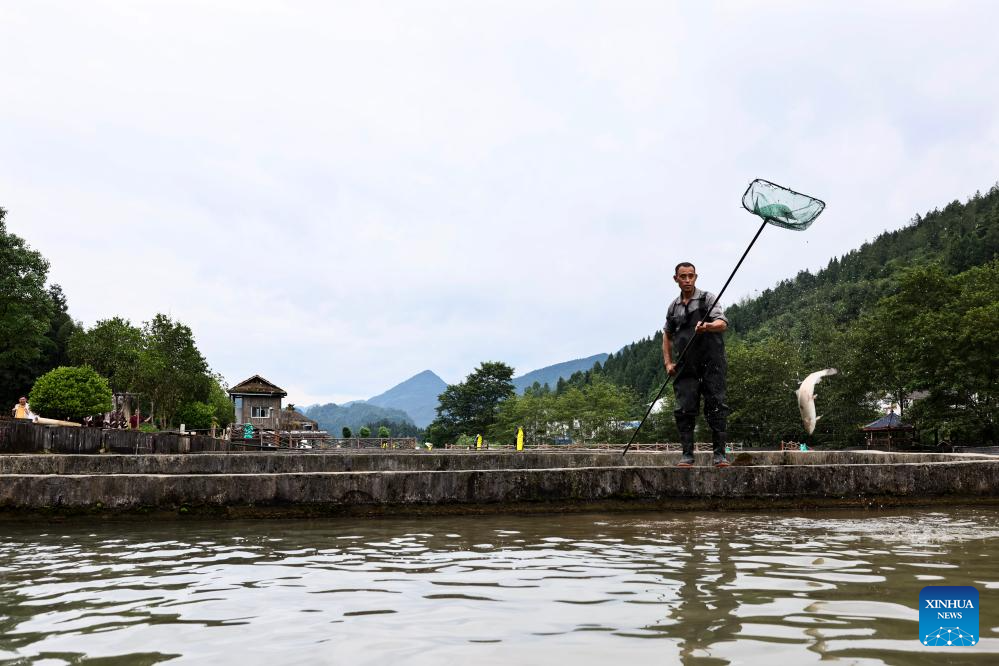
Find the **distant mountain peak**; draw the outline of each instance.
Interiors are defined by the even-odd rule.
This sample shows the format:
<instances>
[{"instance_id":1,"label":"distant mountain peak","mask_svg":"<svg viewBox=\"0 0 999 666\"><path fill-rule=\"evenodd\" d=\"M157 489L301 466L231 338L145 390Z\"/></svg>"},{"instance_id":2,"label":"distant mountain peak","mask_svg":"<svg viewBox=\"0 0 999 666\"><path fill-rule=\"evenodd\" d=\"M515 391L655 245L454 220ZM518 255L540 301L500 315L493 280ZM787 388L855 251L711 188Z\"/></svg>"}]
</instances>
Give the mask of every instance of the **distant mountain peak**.
<instances>
[{"instance_id":1,"label":"distant mountain peak","mask_svg":"<svg viewBox=\"0 0 999 666\"><path fill-rule=\"evenodd\" d=\"M447 387L447 383L432 370L427 369L416 374L384 392L365 401L369 405L400 410L406 413L418 427L424 428L436 418L436 409L438 405L438 397ZM595 363L603 363L609 355L603 353L588 357L564 362L531 371L521 376L513 378L514 387L518 393L522 393L536 381L543 385L547 382L553 389L560 378L567 378L577 371L591 369Z\"/></svg>"},{"instance_id":2,"label":"distant mountain peak","mask_svg":"<svg viewBox=\"0 0 999 666\"><path fill-rule=\"evenodd\" d=\"M428 369L421 372L380 394L371 398L366 402L378 406L399 409L407 413L418 427L424 428L436 417L437 397L446 389L447 385L437 374Z\"/></svg>"}]
</instances>

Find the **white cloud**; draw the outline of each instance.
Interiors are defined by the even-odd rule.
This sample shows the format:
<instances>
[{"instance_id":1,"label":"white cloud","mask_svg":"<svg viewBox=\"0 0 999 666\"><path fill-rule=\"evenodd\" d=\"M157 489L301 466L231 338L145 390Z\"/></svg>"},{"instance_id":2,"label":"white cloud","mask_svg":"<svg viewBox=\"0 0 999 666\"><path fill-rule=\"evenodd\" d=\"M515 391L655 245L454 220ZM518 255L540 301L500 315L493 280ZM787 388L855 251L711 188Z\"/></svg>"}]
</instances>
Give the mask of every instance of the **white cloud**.
<instances>
[{"instance_id":1,"label":"white cloud","mask_svg":"<svg viewBox=\"0 0 999 666\"><path fill-rule=\"evenodd\" d=\"M211 364L233 382L258 372L290 390L292 403L368 396L428 367L454 382L486 358L508 361L521 371L622 346L658 328L674 288L668 276L677 260L694 260L706 286L718 289L754 232L753 219L737 207L750 179L761 176L822 197L830 207L806 235L767 229L731 288L729 302L838 255L924 211L990 186L999 176L999 89L993 84L999 53L990 32L999 13L990 3L704 3L516 2L266 3L262 2L112 3L31 2L0 8L0 91L0 204L9 209L8 225L51 259L51 278L65 286L72 314L87 323L118 314L140 322L163 310L191 325Z\"/></svg>"}]
</instances>

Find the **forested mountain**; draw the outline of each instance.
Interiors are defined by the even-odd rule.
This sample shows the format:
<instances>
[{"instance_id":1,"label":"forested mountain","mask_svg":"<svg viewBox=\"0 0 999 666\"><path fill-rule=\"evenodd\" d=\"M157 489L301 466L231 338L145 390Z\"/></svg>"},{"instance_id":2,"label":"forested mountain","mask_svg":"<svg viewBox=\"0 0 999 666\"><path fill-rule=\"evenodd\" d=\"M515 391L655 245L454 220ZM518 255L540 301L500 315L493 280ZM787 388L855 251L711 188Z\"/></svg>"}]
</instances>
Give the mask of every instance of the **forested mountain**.
<instances>
[{"instance_id":1,"label":"forested mountain","mask_svg":"<svg viewBox=\"0 0 999 666\"><path fill-rule=\"evenodd\" d=\"M828 416L820 424L816 439L845 443L858 441L857 425L878 414L877 402L887 397L907 408L911 391L929 391L932 397L911 414L927 434L975 443L996 439L995 358L999 357L999 321L991 323L999 308L999 184L984 195L977 193L965 203L956 202L913 219L906 227L884 234L841 257L832 259L826 267L814 274L805 270L756 296L728 307L729 402L733 412L729 428L737 437L769 443L800 431L791 393L806 373L823 367L838 366L845 372L821 385ZM632 390L647 403L665 379L661 355L661 331L627 346L590 371L577 373L556 386L556 393L591 382L595 373ZM943 358L931 358L931 353L981 358L982 372L951 359L952 376L933 376L919 370L922 364L942 365ZM946 331L950 346L940 339L932 346L927 341L935 331ZM906 300L922 294L921 308L905 307ZM936 412L928 411L931 404L940 406Z\"/></svg>"},{"instance_id":2,"label":"forested mountain","mask_svg":"<svg viewBox=\"0 0 999 666\"><path fill-rule=\"evenodd\" d=\"M847 323L869 306L897 290L900 271L914 265L935 262L953 275L995 259L999 250L999 184L983 196L978 192L964 204L955 200L942 210L934 210L923 216L916 215L908 226L884 234L839 258L833 258L824 269L815 274L804 271L751 299L746 299L728 308L727 313L734 331L750 338L764 336L773 331L790 328L804 309L828 315L837 324Z\"/></svg>"},{"instance_id":3,"label":"forested mountain","mask_svg":"<svg viewBox=\"0 0 999 666\"><path fill-rule=\"evenodd\" d=\"M416 426L424 428L435 419L439 396L446 390L447 385L440 377L430 370L426 370L366 401L357 401L340 405L341 408L361 403L404 411ZM536 382L542 386L548 384L553 387L560 379L568 377L575 372L588 369L607 358L607 354L598 354L587 358L568 361L531 371L512 380L516 392L522 393Z\"/></svg>"},{"instance_id":4,"label":"forested mountain","mask_svg":"<svg viewBox=\"0 0 999 666\"><path fill-rule=\"evenodd\" d=\"M602 353L585 358L568 361L531 371L512 380L514 387L518 394L522 394L526 389L537 383L541 386L547 384L553 388L561 378L567 378L576 372L589 370L597 363L602 363L607 359L608 354Z\"/></svg>"},{"instance_id":5,"label":"forested mountain","mask_svg":"<svg viewBox=\"0 0 999 666\"><path fill-rule=\"evenodd\" d=\"M395 437L413 434L415 426L407 414L401 410L381 407L362 402L355 402L348 405L337 405L333 403L310 406L304 410L304 414L318 423L320 428L329 432L332 436L339 437L343 428L348 426L355 435L362 426L374 427L372 431L377 431L377 425L387 425Z\"/></svg>"}]
</instances>

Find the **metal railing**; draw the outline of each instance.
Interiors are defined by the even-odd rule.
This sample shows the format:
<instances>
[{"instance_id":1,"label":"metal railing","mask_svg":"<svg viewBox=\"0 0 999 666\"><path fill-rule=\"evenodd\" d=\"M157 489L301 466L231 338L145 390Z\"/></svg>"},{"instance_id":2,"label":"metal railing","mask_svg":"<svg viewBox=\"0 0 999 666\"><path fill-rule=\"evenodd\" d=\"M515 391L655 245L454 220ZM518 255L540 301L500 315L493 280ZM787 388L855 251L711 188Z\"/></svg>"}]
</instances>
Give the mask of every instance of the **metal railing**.
<instances>
[{"instance_id":1,"label":"metal railing","mask_svg":"<svg viewBox=\"0 0 999 666\"><path fill-rule=\"evenodd\" d=\"M625 443L574 443L570 444L532 443L524 443L523 450L568 451L621 451L624 447ZM439 448L450 450L491 451L516 450L516 444L506 444L484 443L481 449L476 449L474 444L470 446L466 444L446 444ZM681 451L681 443L639 443L631 445L631 449L647 451ZM695 451L712 451L712 446L711 442L700 442L695 444ZM742 442L728 443L729 451L741 451L745 448Z\"/></svg>"},{"instance_id":2,"label":"metal railing","mask_svg":"<svg viewBox=\"0 0 999 666\"><path fill-rule=\"evenodd\" d=\"M298 433L276 432L262 432L258 441L261 446L278 449L313 450L360 449L398 450L415 449L418 445L416 438L409 437L385 438L363 438L359 437L343 438L330 437L327 433L316 433L302 432Z\"/></svg>"}]
</instances>

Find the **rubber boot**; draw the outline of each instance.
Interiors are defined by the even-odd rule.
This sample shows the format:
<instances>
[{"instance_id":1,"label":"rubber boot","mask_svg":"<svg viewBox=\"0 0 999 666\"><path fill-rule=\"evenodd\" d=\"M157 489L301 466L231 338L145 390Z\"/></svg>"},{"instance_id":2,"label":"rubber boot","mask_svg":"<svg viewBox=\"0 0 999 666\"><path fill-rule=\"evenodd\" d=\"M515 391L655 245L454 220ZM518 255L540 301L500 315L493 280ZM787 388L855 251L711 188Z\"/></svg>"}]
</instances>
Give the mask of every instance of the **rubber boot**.
<instances>
[{"instance_id":1,"label":"rubber boot","mask_svg":"<svg viewBox=\"0 0 999 666\"><path fill-rule=\"evenodd\" d=\"M719 431L713 431L713 465L716 467L728 467L729 463L726 454L726 433Z\"/></svg>"},{"instance_id":2,"label":"rubber boot","mask_svg":"<svg viewBox=\"0 0 999 666\"><path fill-rule=\"evenodd\" d=\"M694 464L694 436L693 432L681 432L680 437L682 452L681 458L677 466L680 467L692 467Z\"/></svg>"}]
</instances>

